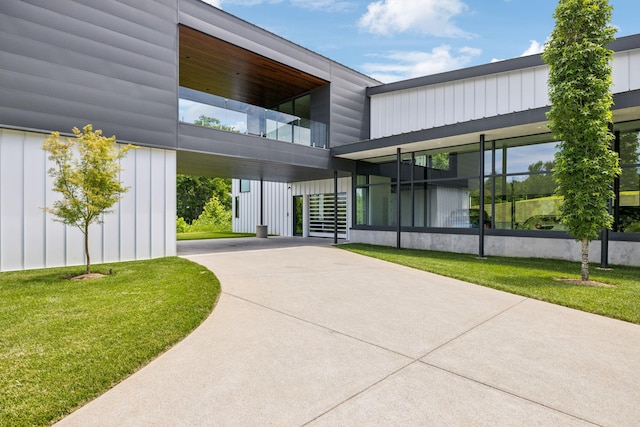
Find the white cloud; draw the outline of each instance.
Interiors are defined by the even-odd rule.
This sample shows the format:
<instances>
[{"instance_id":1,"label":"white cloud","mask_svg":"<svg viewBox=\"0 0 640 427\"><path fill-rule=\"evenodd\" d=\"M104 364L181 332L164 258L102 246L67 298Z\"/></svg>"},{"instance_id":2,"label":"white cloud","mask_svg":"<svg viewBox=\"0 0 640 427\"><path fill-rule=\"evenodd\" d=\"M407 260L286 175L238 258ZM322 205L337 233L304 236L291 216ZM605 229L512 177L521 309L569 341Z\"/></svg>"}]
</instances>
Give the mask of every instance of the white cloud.
<instances>
[{"instance_id":1,"label":"white cloud","mask_svg":"<svg viewBox=\"0 0 640 427\"><path fill-rule=\"evenodd\" d=\"M442 45L435 48L430 52L410 51L396 51L383 55L378 55L384 62L373 62L367 63L362 66L363 71L376 79L385 83L443 72L461 68L467 65L475 57L481 54L481 49L466 47L454 50L449 45Z\"/></svg>"},{"instance_id":2,"label":"white cloud","mask_svg":"<svg viewBox=\"0 0 640 427\"><path fill-rule=\"evenodd\" d=\"M535 40L530 40L530 46L519 56L525 56L537 54L542 53L544 49L544 45L542 42L542 44Z\"/></svg>"},{"instance_id":3,"label":"white cloud","mask_svg":"<svg viewBox=\"0 0 640 427\"><path fill-rule=\"evenodd\" d=\"M374 34L389 35L400 32L413 31L428 35L447 37L471 37L471 35L456 26L452 19L466 10L468 6L460 0L379 0L368 5L367 13L360 18L359 23L360 27Z\"/></svg>"}]
</instances>

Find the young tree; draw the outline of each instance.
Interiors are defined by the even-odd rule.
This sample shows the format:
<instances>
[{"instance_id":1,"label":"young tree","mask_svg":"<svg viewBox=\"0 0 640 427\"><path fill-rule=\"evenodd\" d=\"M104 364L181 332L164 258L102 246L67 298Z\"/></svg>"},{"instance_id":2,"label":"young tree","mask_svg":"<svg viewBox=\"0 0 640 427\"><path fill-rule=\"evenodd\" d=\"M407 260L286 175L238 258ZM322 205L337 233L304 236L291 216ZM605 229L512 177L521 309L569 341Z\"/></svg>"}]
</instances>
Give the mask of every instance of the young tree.
<instances>
[{"instance_id":1,"label":"young tree","mask_svg":"<svg viewBox=\"0 0 640 427\"><path fill-rule=\"evenodd\" d=\"M77 127L72 130L76 138L61 139L59 132L54 132L44 142L43 149L49 153L49 160L54 161L54 166L48 170L49 174L54 180L53 190L62 193L62 199L55 201L52 208L47 207L43 209L54 215L56 221L79 228L84 236L86 263L86 273L90 274L89 227L92 223L103 223L103 214L111 212L110 209L128 189L121 184L118 175L121 170L119 160L125 156L131 145L116 147L115 136L109 138L102 136L102 130L93 131L92 124L87 124L81 132Z\"/></svg>"},{"instance_id":2,"label":"young tree","mask_svg":"<svg viewBox=\"0 0 640 427\"><path fill-rule=\"evenodd\" d=\"M582 243L582 281L589 280L588 258L589 242L596 238L602 229L611 227L613 219L607 210L608 202L614 195L611 187L615 177L620 173L617 155L610 149L613 136L608 128L612 120L611 106L613 102L610 88L612 81L611 61L612 53L606 46L614 40L615 29L609 25L612 9L607 0L560 0L554 14L555 26L542 57L550 67L549 84L549 95L552 106L547 116L550 121L550 128L555 138L560 141L555 163L555 176L558 194L565 198L561 209L562 219L573 236Z\"/></svg>"}]
</instances>

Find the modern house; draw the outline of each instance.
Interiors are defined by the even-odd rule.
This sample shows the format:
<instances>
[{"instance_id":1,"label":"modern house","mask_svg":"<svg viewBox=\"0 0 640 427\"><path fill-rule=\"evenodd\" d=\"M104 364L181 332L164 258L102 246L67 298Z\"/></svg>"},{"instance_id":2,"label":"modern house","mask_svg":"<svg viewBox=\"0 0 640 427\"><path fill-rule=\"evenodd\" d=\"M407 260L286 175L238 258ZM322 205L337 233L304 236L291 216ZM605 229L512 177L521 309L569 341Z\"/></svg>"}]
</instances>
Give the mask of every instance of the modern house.
<instances>
[{"instance_id":1,"label":"modern house","mask_svg":"<svg viewBox=\"0 0 640 427\"><path fill-rule=\"evenodd\" d=\"M542 256L577 259L579 247L557 221L558 206L550 176L555 145L546 127L547 69L537 55L386 85L197 0L113 1L4 0L0 5L0 271L84 263L81 233L56 222L41 209L55 200L42 143L52 130L67 133L88 123L123 142L139 146L123 162L122 181L130 188L114 211L92 230L92 257L96 263L175 255L175 173L233 178L234 231L254 231L257 225L266 225L272 234L339 237L355 241L493 255ZM625 172L613 185L618 196L611 205L616 221L613 231L604 234L591 253L612 263L640 265L640 193L638 133L640 122L640 34L614 41L614 131Z\"/></svg>"}]
</instances>

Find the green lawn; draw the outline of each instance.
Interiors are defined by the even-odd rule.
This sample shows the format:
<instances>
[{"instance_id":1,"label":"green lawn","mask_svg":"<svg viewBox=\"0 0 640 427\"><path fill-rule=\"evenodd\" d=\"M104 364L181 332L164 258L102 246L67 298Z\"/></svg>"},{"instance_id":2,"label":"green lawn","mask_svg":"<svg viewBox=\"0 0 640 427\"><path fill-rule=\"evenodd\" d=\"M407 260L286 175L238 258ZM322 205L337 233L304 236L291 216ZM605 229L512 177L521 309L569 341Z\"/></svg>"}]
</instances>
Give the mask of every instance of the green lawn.
<instances>
[{"instance_id":1,"label":"green lawn","mask_svg":"<svg viewBox=\"0 0 640 427\"><path fill-rule=\"evenodd\" d=\"M63 278L82 274L83 267L60 268L0 273L0 426L45 426L62 417L103 392L134 372L184 337L204 320L214 307L220 292L219 282L211 272L192 262L175 257L154 260L100 265L94 266L94 271L106 273L111 268L114 274L106 277L73 282Z\"/></svg>"},{"instance_id":2,"label":"green lawn","mask_svg":"<svg viewBox=\"0 0 640 427\"><path fill-rule=\"evenodd\" d=\"M177 233L177 240L190 240L213 239L228 238L251 237L256 237L255 233L236 233L228 231L226 232L199 232Z\"/></svg>"},{"instance_id":3,"label":"green lawn","mask_svg":"<svg viewBox=\"0 0 640 427\"><path fill-rule=\"evenodd\" d=\"M491 257L483 260L471 255L404 249L357 244L346 244L337 246L343 249L395 263L536 299L631 322L640 324L640 268L616 266L611 270L598 270L594 264L590 269L592 280L613 285L612 287L596 287L560 282L558 278L580 279L580 263L542 259Z\"/></svg>"}]
</instances>

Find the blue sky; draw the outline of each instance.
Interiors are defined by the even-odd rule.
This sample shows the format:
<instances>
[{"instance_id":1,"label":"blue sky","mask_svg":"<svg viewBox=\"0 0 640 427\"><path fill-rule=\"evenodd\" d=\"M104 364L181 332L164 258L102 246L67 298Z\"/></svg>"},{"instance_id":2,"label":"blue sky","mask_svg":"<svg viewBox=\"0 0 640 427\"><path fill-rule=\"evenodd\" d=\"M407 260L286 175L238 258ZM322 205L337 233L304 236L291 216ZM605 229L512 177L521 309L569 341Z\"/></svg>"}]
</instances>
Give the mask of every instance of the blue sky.
<instances>
[{"instance_id":1,"label":"blue sky","mask_svg":"<svg viewBox=\"0 0 640 427\"><path fill-rule=\"evenodd\" d=\"M283 0L205 0L236 16L356 70L385 82L389 82L432 74L540 52L554 25L553 14L558 2L553 0ZM609 0L614 9L612 23L618 30L617 37L640 33L639 6L638 0Z\"/></svg>"}]
</instances>

